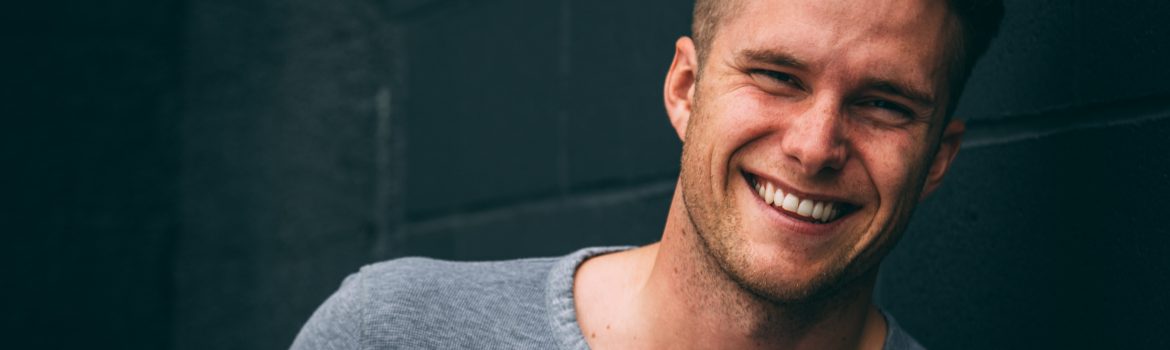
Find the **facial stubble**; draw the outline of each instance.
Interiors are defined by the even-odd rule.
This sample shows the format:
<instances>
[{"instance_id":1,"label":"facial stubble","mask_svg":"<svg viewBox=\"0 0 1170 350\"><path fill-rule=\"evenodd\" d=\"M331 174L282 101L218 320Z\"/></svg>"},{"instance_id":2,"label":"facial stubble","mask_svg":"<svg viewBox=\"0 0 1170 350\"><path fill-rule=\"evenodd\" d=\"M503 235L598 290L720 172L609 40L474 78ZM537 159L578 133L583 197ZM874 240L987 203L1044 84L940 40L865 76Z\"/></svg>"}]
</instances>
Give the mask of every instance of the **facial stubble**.
<instances>
[{"instance_id":1,"label":"facial stubble","mask_svg":"<svg viewBox=\"0 0 1170 350\"><path fill-rule=\"evenodd\" d=\"M848 284L845 273L851 265L849 261L833 261L824 269L808 280L800 281L785 279L789 282L777 280L761 269L749 253L751 243L744 238L742 214L734 204L732 177L737 175L728 163L720 168L711 164L712 150L708 140L717 140L719 135L703 138L701 134L717 116L707 115L702 106L700 92L696 89L693 110L686 135L701 138L690 138L684 143L680 178L684 205L697 242L703 273L715 276L722 276L745 294L759 301L784 309L823 309L824 303L841 296L842 285ZM722 179L708 172L723 169ZM842 254L829 254L835 257L846 256ZM719 184L712 182L721 180Z\"/></svg>"}]
</instances>

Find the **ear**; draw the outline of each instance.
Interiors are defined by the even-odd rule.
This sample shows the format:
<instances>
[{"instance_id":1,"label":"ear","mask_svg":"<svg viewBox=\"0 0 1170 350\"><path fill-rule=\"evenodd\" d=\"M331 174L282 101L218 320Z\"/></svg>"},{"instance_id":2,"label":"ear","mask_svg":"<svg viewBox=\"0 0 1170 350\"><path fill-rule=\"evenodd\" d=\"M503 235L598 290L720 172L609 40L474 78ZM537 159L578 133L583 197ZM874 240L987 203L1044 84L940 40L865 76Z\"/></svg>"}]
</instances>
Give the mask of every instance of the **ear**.
<instances>
[{"instance_id":1,"label":"ear","mask_svg":"<svg viewBox=\"0 0 1170 350\"><path fill-rule=\"evenodd\" d=\"M949 123L945 127L939 147L930 166L924 185L920 200L924 200L927 196L937 189L959 150L962 137L965 131L965 123L960 119L956 117L952 117Z\"/></svg>"},{"instance_id":2,"label":"ear","mask_svg":"<svg viewBox=\"0 0 1170 350\"><path fill-rule=\"evenodd\" d=\"M664 100L666 109L672 125L681 140L685 141L685 135L692 109L696 79L698 69L697 60L694 44L691 38L684 36L676 40L676 50L673 62L667 75L664 88Z\"/></svg>"}]
</instances>

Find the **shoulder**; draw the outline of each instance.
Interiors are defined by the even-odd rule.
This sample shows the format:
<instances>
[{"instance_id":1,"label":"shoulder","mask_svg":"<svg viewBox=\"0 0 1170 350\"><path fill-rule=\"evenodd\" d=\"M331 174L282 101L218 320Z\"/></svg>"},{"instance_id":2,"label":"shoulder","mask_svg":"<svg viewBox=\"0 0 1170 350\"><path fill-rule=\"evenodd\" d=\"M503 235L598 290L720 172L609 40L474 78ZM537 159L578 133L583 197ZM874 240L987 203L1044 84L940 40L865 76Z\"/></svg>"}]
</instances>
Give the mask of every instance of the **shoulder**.
<instances>
[{"instance_id":1,"label":"shoulder","mask_svg":"<svg viewBox=\"0 0 1170 350\"><path fill-rule=\"evenodd\" d=\"M442 291L441 295L452 295L450 287L456 287L476 289L488 285L500 287L499 283L507 282L528 285L535 283L542 284L549 270L556 261L556 258L537 258L501 261L481 262L458 262L416 257L410 257L391 260L366 266L359 271L364 287L375 293L408 294L413 294L417 292ZM429 297L438 296L429 293Z\"/></svg>"},{"instance_id":2,"label":"shoulder","mask_svg":"<svg viewBox=\"0 0 1170 350\"><path fill-rule=\"evenodd\" d=\"M500 338L492 336L498 331L532 335L531 329L545 324L539 316L545 308L544 295L548 272L556 262L557 258L542 258L489 262L457 262L412 257L391 260L366 266L346 279L339 290L318 309L306 324L294 344L294 348L377 348L377 344L393 344L410 348L439 346L472 348L491 345Z\"/></svg>"},{"instance_id":3,"label":"shoulder","mask_svg":"<svg viewBox=\"0 0 1170 350\"><path fill-rule=\"evenodd\" d=\"M443 322L452 318L459 318L467 314L491 311L510 313L513 308L537 305L534 301L542 301L549 270L556 260L552 258L543 258L488 262L456 262L422 258L403 258L364 267L359 273L362 280L362 288L375 318L396 317L401 320L409 315L412 321L429 320Z\"/></svg>"}]
</instances>

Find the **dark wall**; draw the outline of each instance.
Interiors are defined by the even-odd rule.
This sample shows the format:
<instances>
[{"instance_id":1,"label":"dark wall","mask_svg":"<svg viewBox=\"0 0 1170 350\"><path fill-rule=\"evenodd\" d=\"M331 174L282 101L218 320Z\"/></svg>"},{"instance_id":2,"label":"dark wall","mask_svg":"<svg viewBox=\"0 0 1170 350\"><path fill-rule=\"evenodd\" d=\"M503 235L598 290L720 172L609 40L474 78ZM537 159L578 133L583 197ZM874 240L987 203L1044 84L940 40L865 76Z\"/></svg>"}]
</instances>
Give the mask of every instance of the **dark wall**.
<instances>
[{"instance_id":1,"label":"dark wall","mask_svg":"<svg viewBox=\"0 0 1170 350\"><path fill-rule=\"evenodd\" d=\"M884 264L879 289L880 300L928 348L1165 348L1170 344L1167 294L1170 290L1170 229L1158 219L1170 203L1170 87L1170 71L1164 66L1170 57L1170 27L1163 19L1170 11L1166 2L1047 1L1008 1L1002 34L977 68L957 112L969 120L969 135L944 186L921 206L905 238Z\"/></svg>"},{"instance_id":2,"label":"dark wall","mask_svg":"<svg viewBox=\"0 0 1170 350\"><path fill-rule=\"evenodd\" d=\"M377 3L353 1L336 2L275 0L269 1L191 1L184 29L187 42L184 67L184 122L181 126L183 172L180 178L180 218L184 224L175 248L173 349L285 349L307 314L335 285L336 280L372 258L372 246L387 234L385 191L380 187L390 175L379 162L391 138L384 131L384 107L379 107L378 96L392 80L392 61L386 51L393 43Z\"/></svg>"},{"instance_id":3,"label":"dark wall","mask_svg":"<svg viewBox=\"0 0 1170 350\"><path fill-rule=\"evenodd\" d=\"M15 48L4 59L4 138L3 261L15 278L4 289L4 325L21 345L55 348L285 349L314 308L360 265L409 254L468 260L564 254L586 245L646 244L659 238L677 171L680 146L663 112L660 88L678 36L688 33L690 1L366 0L155 1L123 2L12 10L4 36ZM1170 230L1158 222L1170 194L1170 84L1167 5L1157 1L1009 1L1002 35L977 69L957 112L969 121L969 136L945 185L921 206L905 238L883 266L878 300L929 348L1165 347L1170 279Z\"/></svg>"},{"instance_id":4,"label":"dark wall","mask_svg":"<svg viewBox=\"0 0 1170 350\"><path fill-rule=\"evenodd\" d=\"M178 135L181 36L175 24L183 14L179 1L132 1L98 4L86 2L65 6L55 3L13 5L0 12L0 33L5 51L0 58L0 188L0 260L5 278L0 285L0 321L5 349L104 348L145 349L165 348L169 340L172 294L172 246L178 235L176 182L180 167Z\"/></svg>"}]
</instances>

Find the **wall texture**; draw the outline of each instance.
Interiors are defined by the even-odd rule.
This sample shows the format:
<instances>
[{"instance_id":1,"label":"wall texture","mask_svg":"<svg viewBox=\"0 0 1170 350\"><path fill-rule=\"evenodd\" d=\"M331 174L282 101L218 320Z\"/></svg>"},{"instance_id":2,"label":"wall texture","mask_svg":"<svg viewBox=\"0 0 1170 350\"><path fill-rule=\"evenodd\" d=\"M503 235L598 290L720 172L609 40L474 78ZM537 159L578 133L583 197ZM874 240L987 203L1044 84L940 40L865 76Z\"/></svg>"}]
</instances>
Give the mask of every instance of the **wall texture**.
<instances>
[{"instance_id":1,"label":"wall texture","mask_svg":"<svg viewBox=\"0 0 1170 350\"><path fill-rule=\"evenodd\" d=\"M147 349L165 348L169 340L172 294L172 248L180 230L175 212L179 204L175 182L181 166L178 153L180 30L175 24L183 15L179 1L132 1L99 4L87 2L64 6L58 3L15 4L0 12L0 33L5 51L0 57L0 228L0 265L5 279L0 285L0 325L5 349L100 348Z\"/></svg>"},{"instance_id":2,"label":"wall texture","mask_svg":"<svg viewBox=\"0 0 1170 350\"><path fill-rule=\"evenodd\" d=\"M53 348L279 349L287 347L301 324L348 273L367 263L407 255L472 260L563 254L587 245L644 244L658 239L677 172L680 146L661 107L661 86L677 37L688 33L690 1L377 0L121 1L109 4L10 11L5 38L17 46L5 62L3 146L6 184L3 195L4 266L17 267L4 297L3 325L20 345ZM1170 203L1170 89L1168 3L1153 1L1014 1L1009 1L1002 35L976 70L957 113L969 120L969 136L945 185L921 206L905 238L883 266L878 300L929 348L1165 348L1170 278L1170 231L1157 220Z\"/></svg>"}]
</instances>

